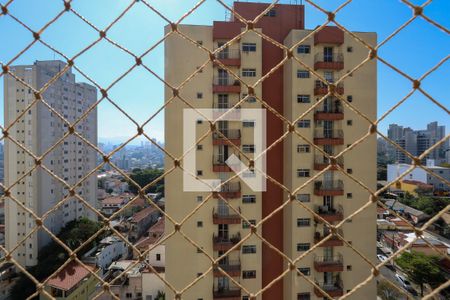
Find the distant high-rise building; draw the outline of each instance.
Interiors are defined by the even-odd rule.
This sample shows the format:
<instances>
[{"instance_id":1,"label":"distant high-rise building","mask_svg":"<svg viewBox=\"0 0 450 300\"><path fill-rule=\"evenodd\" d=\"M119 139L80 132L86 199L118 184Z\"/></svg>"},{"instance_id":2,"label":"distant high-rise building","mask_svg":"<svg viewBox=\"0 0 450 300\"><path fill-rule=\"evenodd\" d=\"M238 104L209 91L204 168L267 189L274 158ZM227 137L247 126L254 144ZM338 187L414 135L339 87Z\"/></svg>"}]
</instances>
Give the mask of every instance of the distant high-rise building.
<instances>
[{"instance_id":1,"label":"distant high-rise building","mask_svg":"<svg viewBox=\"0 0 450 300\"><path fill-rule=\"evenodd\" d=\"M75 135L69 135L51 151L47 153L69 130L69 125L47 107L40 101L27 110L27 106L35 99L33 91L12 76L4 76L4 116L6 127L15 122L8 131L10 136L37 156L45 155L42 162L50 171L71 186L77 183L96 166L96 151ZM22 149L9 140L5 139L5 187L15 184L10 190L12 196L40 216L53 209L64 199L64 203L46 217L43 224L56 235L67 222L84 217L96 220L96 214L74 197L70 197L68 188L39 166L30 176L24 176L35 164L35 160ZM42 229L33 234L23 242L23 240L36 224L35 219L16 203L8 198L5 203L6 227L6 248L13 249L18 243L19 247L13 253L13 257L24 266L32 266L36 264L39 250L52 240ZM95 87L85 83L77 83L71 69L49 85L42 96L45 102L69 122L73 124L97 101L97 91ZM12 66L10 71L32 87L40 89L65 67L65 63L61 61L37 61L31 65ZM76 131L93 144L97 145L97 112L94 108L87 117L73 125ZM76 187L75 192L96 208L97 177L93 174Z\"/></svg>"},{"instance_id":2,"label":"distant high-rise building","mask_svg":"<svg viewBox=\"0 0 450 300\"><path fill-rule=\"evenodd\" d=\"M206 192L184 192L183 187L183 172L178 168L165 176L165 207L168 214L176 220L182 220L204 200L208 201L182 224L182 231L196 243L195 247L178 233L166 241L166 278L176 289L181 290L193 281L199 280L181 296L187 299L248 299L249 295L233 282L239 282L249 291L255 293L274 281L276 282L255 299L261 300L290 299L321 299L326 296L294 271L277 280L288 267L286 260L254 235L240 244L239 242L251 232L251 225L259 222L277 209L291 197L269 179L266 192L254 191L227 166L226 161L232 154L240 155L235 146L251 158L255 156L254 123L251 119L239 121L221 121L216 124L228 141L212 133L196 146L196 175L202 179L219 179L224 183L222 190L212 196ZM293 59L288 59L282 67L263 79L285 56L285 52L253 31L241 35L246 25L234 19L227 21L215 21L212 26L178 25L179 30L208 49L217 49L234 38L234 43L217 54L217 59L249 85L262 81L254 89L248 89L217 63L210 63L180 91L186 99L196 99L189 103L196 108L230 109L239 103L240 109L265 108L249 92L262 99L291 122L309 110L294 126L306 139L292 134L267 152L267 174L292 191L308 182L313 176L328 166L329 161L323 152L335 156L367 133L368 123L336 97L329 97L314 109L310 109L328 93L327 84L317 79L303 66ZM302 206L306 206L334 225L368 202L368 192L335 168L331 168L315 181L308 184L293 196L297 200L291 202L281 211L268 218L257 232L274 247L293 259L303 254L330 234L330 229ZM316 33L304 29L304 6L280 4L269 11L254 26L255 30L288 47L296 46L292 54L324 77L327 82L336 82L347 70L351 70L368 57L367 49L348 34L335 27L329 26ZM369 265L336 237L332 237L298 262L295 267L314 281L332 297L339 297L351 290L371 273ZM165 79L176 86L181 83L203 64L208 54L175 33L165 40ZM371 60L341 84L336 85L336 91L372 120L376 120L376 64ZM338 230L359 251L374 262L376 254L376 206L372 205L347 222ZM373 134L336 162L372 189L376 188L376 138ZM180 101L171 102L165 109L165 146L168 152L177 157L183 156L183 110L189 107ZM268 111L265 137L269 146L286 132L286 123ZM244 18L252 20L270 4L234 2L234 10ZM351 296L355 299L376 299L376 283L372 281ZM217 268L205 274L212 262L201 251L220 261L217 265L235 279L224 276ZM371 45L376 45L376 34L372 32L354 32ZM198 122L195 126L198 138L209 129L209 122ZM174 161L166 155L166 169L171 170ZM250 221L245 221L228 206L232 206ZM166 88L166 100L173 96L173 91ZM167 234L174 231L172 224L166 225ZM168 289L165 296L171 299L176 296ZM304 140L311 141L324 152L318 150Z\"/></svg>"},{"instance_id":3,"label":"distant high-rise building","mask_svg":"<svg viewBox=\"0 0 450 300\"><path fill-rule=\"evenodd\" d=\"M410 153L415 156L419 156L432 146L445 137L445 126L439 126L437 121L427 124L427 129L423 130L414 130L409 127L405 128L396 124L389 124L388 137L395 142L401 147ZM446 149L448 149L448 142L446 142L431 151L424 159L434 159L438 163L446 162ZM393 160L400 163L410 163L411 159L400 150L388 143L388 157Z\"/></svg>"}]
</instances>

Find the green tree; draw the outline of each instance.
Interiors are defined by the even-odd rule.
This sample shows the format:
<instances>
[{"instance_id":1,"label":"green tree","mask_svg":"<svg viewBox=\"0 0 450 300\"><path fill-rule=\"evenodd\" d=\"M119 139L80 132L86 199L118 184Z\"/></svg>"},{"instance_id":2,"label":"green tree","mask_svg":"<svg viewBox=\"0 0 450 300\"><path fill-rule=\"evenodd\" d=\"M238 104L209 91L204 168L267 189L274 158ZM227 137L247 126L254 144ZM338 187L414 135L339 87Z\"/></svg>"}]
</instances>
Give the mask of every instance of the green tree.
<instances>
[{"instance_id":1,"label":"green tree","mask_svg":"<svg viewBox=\"0 0 450 300\"><path fill-rule=\"evenodd\" d=\"M139 169L134 169L130 175L130 178L140 186L141 188L154 181L163 174L163 170L157 169L147 169L143 170ZM161 179L153 185L145 190L146 193L150 192L152 193L164 191L164 179ZM137 194L138 188L134 184L130 182L129 187L130 192Z\"/></svg>"},{"instance_id":2,"label":"green tree","mask_svg":"<svg viewBox=\"0 0 450 300\"><path fill-rule=\"evenodd\" d=\"M378 283L377 288L377 295L383 300L397 300L402 298L402 294L386 280L383 279Z\"/></svg>"},{"instance_id":3,"label":"green tree","mask_svg":"<svg viewBox=\"0 0 450 300\"><path fill-rule=\"evenodd\" d=\"M439 267L439 257L435 256L431 256L418 252L405 252L395 260L398 266L402 268L405 273L406 273L410 280L414 282L420 286L421 296L423 295L424 284L428 284L433 287L435 287L444 282L445 282L445 278L442 272Z\"/></svg>"},{"instance_id":4,"label":"green tree","mask_svg":"<svg viewBox=\"0 0 450 300\"><path fill-rule=\"evenodd\" d=\"M165 300L165 293L161 291L158 291L158 293L156 297L156 300Z\"/></svg>"}]
</instances>

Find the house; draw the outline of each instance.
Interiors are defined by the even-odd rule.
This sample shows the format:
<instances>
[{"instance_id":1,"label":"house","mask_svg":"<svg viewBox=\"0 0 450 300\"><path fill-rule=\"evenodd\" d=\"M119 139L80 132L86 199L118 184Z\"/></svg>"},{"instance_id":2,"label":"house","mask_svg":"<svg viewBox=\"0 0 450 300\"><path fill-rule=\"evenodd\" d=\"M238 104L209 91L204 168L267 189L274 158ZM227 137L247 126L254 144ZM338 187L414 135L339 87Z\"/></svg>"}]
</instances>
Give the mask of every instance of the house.
<instances>
[{"instance_id":1,"label":"house","mask_svg":"<svg viewBox=\"0 0 450 300\"><path fill-rule=\"evenodd\" d=\"M127 204L131 197L130 194L121 194L123 195L107 197L101 201L102 205L102 209L101 207L102 213L106 216L110 216L117 211Z\"/></svg>"},{"instance_id":2,"label":"house","mask_svg":"<svg viewBox=\"0 0 450 300\"><path fill-rule=\"evenodd\" d=\"M104 279L106 282L110 282L126 270L125 274L121 276L110 285L110 292L120 299L138 300L142 299L142 275L143 265L137 261L133 260L121 260L111 264ZM111 300L114 298L108 293L104 293L96 299L103 300ZM100 283L96 288L98 293L102 292L103 288Z\"/></svg>"},{"instance_id":3,"label":"house","mask_svg":"<svg viewBox=\"0 0 450 300\"><path fill-rule=\"evenodd\" d=\"M403 216L409 220L414 224L418 224L419 223L427 220L430 216L419 210L415 209L400 202L396 200L390 199L385 200L385 205L392 210Z\"/></svg>"},{"instance_id":4,"label":"house","mask_svg":"<svg viewBox=\"0 0 450 300\"><path fill-rule=\"evenodd\" d=\"M142 272L142 299L147 300L155 300L159 293L164 291L166 287L164 282L159 278L165 278L165 268L161 267L154 267L156 274L149 268L144 269Z\"/></svg>"},{"instance_id":5,"label":"house","mask_svg":"<svg viewBox=\"0 0 450 300\"><path fill-rule=\"evenodd\" d=\"M153 206L150 206L136 213L128 219L129 233L128 237L131 242L135 242L139 240L143 235L150 227L152 225L157 221L160 214L159 210Z\"/></svg>"},{"instance_id":6,"label":"house","mask_svg":"<svg viewBox=\"0 0 450 300\"><path fill-rule=\"evenodd\" d=\"M419 252L423 253L427 255L438 255L438 253L432 248L428 245L430 244L443 253L447 253L449 249L447 245L436 239L431 236L425 236L422 238L417 239L408 247L408 251L412 251ZM387 231L382 234L381 241L388 247L395 251L404 246L416 238L415 232L406 232L408 233L392 231L390 232Z\"/></svg>"},{"instance_id":7,"label":"house","mask_svg":"<svg viewBox=\"0 0 450 300\"><path fill-rule=\"evenodd\" d=\"M90 271L98 273L99 269L91 265L86 265L84 266L74 261L73 260L55 275L48 280L44 290L56 299L69 299L86 300L91 299L91 293L95 292L98 281L97 279ZM41 293L40 298L41 300L48 299L48 297Z\"/></svg>"},{"instance_id":8,"label":"house","mask_svg":"<svg viewBox=\"0 0 450 300\"><path fill-rule=\"evenodd\" d=\"M128 254L128 246L125 241L120 238L116 236L108 236L100 241L99 245L90 250L84 255L82 260L87 263L95 265L101 269L103 274L112 262L120 259L127 258Z\"/></svg>"},{"instance_id":9,"label":"house","mask_svg":"<svg viewBox=\"0 0 450 300\"><path fill-rule=\"evenodd\" d=\"M165 224L164 217L161 217L156 224L153 225L148 231L135 245L138 250L142 253L150 249L151 249L146 255L147 259L146 260L149 265L156 267L165 267L165 247L164 243L160 243L164 235L164 228ZM138 258L139 254L134 252L135 258Z\"/></svg>"}]
</instances>

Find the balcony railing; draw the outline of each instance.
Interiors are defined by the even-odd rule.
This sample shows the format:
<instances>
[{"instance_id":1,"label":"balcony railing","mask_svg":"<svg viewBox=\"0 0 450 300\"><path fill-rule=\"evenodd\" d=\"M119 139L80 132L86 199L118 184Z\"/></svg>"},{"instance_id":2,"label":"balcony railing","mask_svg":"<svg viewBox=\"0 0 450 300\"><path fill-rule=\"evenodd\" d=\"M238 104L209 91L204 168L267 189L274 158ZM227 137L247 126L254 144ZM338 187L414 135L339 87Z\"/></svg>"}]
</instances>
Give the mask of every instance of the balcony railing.
<instances>
[{"instance_id":1,"label":"balcony railing","mask_svg":"<svg viewBox=\"0 0 450 300\"><path fill-rule=\"evenodd\" d=\"M330 54L322 53L317 53L315 56L315 61L314 66L314 70L321 69L342 70L344 67L343 53L334 53Z\"/></svg>"},{"instance_id":2,"label":"balcony railing","mask_svg":"<svg viewBox=\"0 0 450 300\"><path fill-rule=\"evenodd\" d=\"M314 266L317 272L342 272L343 270L343 255L339 254L335 256L315 256L314 259Z\"/></svg>"},{"instance_id":3,"label":"balcony railing","mask_svg":"<svg viewBox=\"0 0 450 300\"><path fill-rule=\"evenodd\" d=\"M338 100L337 100L332 103L324 103L321 108L319 108L315 110L314 119L317 120L328 120L332 121L337 120L341 120L344 118L343 107L340 101Z\"/></svg>"},{"instance_id":4,"label":"balcony railing","mask_svg":"<svg viewBox=\"0 0 450 300\"><path fill-rule=\"evenodd\" d=\"M343 219L343 207L339 204L336 208L334 207L330 207L325 205L323 206L317 206L316 209L316 213L321 217L327 221L330 222L342 221Z\"/></svg>"},{"instance_id":5,"label":"balcony railing","mask_svg":"<svg viewBox=\"0 0 450 300\"><path fill-rule=\"evenodd\" d=\"M331 282L327 282L319 281L315 280L316 284L331 297L338 297L343 295L343 287L342 280L335 278L337 279L333 279ZM314 291L317 297L325 297L326 295L322 293L319 289L315 288L314 287Z\"/></svg>"},{"instance_id":6,"label":"balcony railing","mask_svg":"<svg viewBox=\"0 0 450 300\"><path fill-rule=\"evenodd\" d=\"M321 247L328 247L341 246L343 245L343 241L337 236L333 235L324 242L319 245ZM316 231L314 234L314 241L316 244L318 243L333 233L329 232L323 232L323 233ZM341 236L343 237L343 232L340 228L335 232Z\"/></svg>"},{"instance_id":7,"label":"balcony railing","mask_svg":"<svg viewBox=\"0 0 450 300\"><path fill-rule=\"evenodd\" d=\"M342 130L326 130L323 128L319 128L321 129L316 129L314 133L314 141L316 145L342 145L344 142L344 134Z\"/></svg>"},{"instance_id":8,"label":"balcony railing","mask_svg":"<svg viewBox=\"0 0 450 300\"><path fill-rule=\"evenodd\" d=\"M218 288L214 288L213 291L213 299L218 299L235 300L240 300L241 298L241 289L238 287L230 287L224 288L220 287Z\"/></svg>"},{"instance_id":9,"label":"balcony railing","mask_svg":"<svg viewBox=\"0 0 450 300\"><path fill-rule=\"evenodd\" d=\"M233 171L226 162L227 159L226 158L222 156L214 155L213 158L213 172L233 172ZM235 154L239 159L241 155L237 154L238 155Z\"/></svg>"},{"instance_id":10,"label":"balcony railing","mask_svg":"<svg viewBox=\"0 0 450 300\"><path fill-rule=\"evenodd\" d=\"M238 277L240 276L241 268L241 262L238 260L232 261L228 260L227 262L221 263L220 262L218 266L229 275L234 277ZM218 268L214 268L214 276L217 277L221 277L225 276L223 273L218 270Z\"/></svg>"},{"instance_id":11,"label":"balcony railing","mask_svg":"<svg viewBox=\"0 0 450 300\"><path fill-rule=\"evenodd\" d=\"M216 54L216 58L220 60L233 59L240 59L241 55L240 54L240 49L231 49L225 48Z\"/></svg>"},{"instance_id":12,"label":"balcony railing","mask_svg":"<svg viewBox=\"0 0 450 300\"><path fill-rule=\"evenodd\" d=\"M225 130L220 130L221 134L220 134L216 132L213 133L213 145L226 145L231 143L236 145L240 145L241 141L241 131L238 129L229 129ZM224 138L225 136L228 140L228 141Z\"/></svg>"},{"instance_id":13,"label":"balcony railing","mask_svg":"<svg viewBox=\"0 0 450 300\"><path fill-rule=\"evenodd\" d=\"M217 236L215 233L213 236L213 250L216 251L227 251L229 250L238 243L240 242L241 238L240 234L239 233L232 236ZM236 250L237 250L241 247L237 247Z\"/></svg>"},{"instance_id":14,"label":"balcony railing","mask_svg":"<svg viewBox=\"0 0 450 300\"><path fill-rule=\"evenodd\" d=\"M318 196L334 196L343 195L344 185L342 181L342 180L329 180L325 181L316 181L314 184L314 194Z\"/></svg>"},{"instance_id":15,"label":"balcony railing","mask_svg":"<svg viewBox=\"0 0 450 300\"><path fill-rule=\"evenodd\" d=\"M326 95L328 92L328 85L323 82L319 80L316 80L315 82L314 95ZM344 94L344 86L342 83L338 83L336 87L335 92L341 95ZM329 80L330 83L332 83L335 81L333 80Z\"/></svg>"},{"instance_id":16,"label":"balcony railing","mask_svg":"<svg viewBox=\"0 0 450 300\"><path fill-rule=\"evenodd\" d=\"M240 182L227 182L221 186L220 195L225 198L240 198L241 196L241 187ZM218 198L218 196L213 196L216 198Z\"/></svg>"},{"instance_id":17,"label":"balcony railing","mask_svg":"<svg viewBox=\"0 0 450 300\"><path fill-rule=\"evenodd\" d=\"M217 210L217 212L215 208L213 210L213 224L240 224L241 222L241 218L239 214L234 213L234 211L230 209L227 210L229 211L223 211ZM238 208L239 213L240 212L240 208Z\"/></svg>"},{"instance_id":18,"label":"balcony railing","mask_svg":"<svg viewBox=\"0 0 450 300\"><path fill-rule=\"evenodd\" d=\"M234 78L229 76L224 76L226 77L214 77L213 80L213 92L216 93L240 93L241 89L241 85L240 81Z\"/></svg>"},{"instance_id":19,"label":"balcony railing","mask_svg":"<svg viewBox=\"0 0 450 300\"><path fill-rule=\"evenodd\" d=\"M314 161L314 169L317 170L322 170L327 167L331 163L329 158L323 155L316 155ZM342 156L341 156L337 158L336 159L336 164L342 167L344 166L344 160ZM330 168L332 169L330 170L334 170L338 169L334 166Z\"/></svg>"}]
</instances>

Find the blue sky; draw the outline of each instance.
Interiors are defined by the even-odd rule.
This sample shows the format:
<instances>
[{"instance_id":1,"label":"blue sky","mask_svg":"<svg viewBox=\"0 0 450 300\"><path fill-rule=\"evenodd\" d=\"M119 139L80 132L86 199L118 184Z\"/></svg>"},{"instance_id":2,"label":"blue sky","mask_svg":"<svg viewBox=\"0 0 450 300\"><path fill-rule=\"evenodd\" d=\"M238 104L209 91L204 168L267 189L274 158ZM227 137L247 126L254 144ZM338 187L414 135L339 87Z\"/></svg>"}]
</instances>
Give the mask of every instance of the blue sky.
<instances>
[{"instance_id":1,"label":"blue sky","mask_svg":"<svg viewBox=\"0 0 450 300\"><path fill-rule=\"evenodd\" d=\"M449 54L450 36L419 17L379 50L379 55L413 77L419 77ZM357 31L376 31L380 42L412 16L411 10L398 0L354 0L338 14L337 20L349 29ZM143 122L163 104L163 86L161 82L142 68L137 68L109 91L111 98L139 122ZM137 3L108 33L109 37L139 55L163 37L163 28L167 23L141 3ZM107 86L135 63L132 57L103 40L75 61L76 65L102 86ZM45 41L68 56L72 56L97 38L96 32L71 13L67 13L47 29L42 36ZM449 115L416 91L408 100L379 124L383 133L391 122L418 129L435 120L450 127ZM62 9L62 0L15 0L9 7L10 12L34 30L39 29ZM381 115L409 92L411 88L410 82L380 62L378 68L378 114ZM131 0L73 0L73 8L99 28L104 28L128 6ZM0 21L0 62L6 62L33 40L31 34L9 17L1 16ZM135 126L110 104L105 102L99 106L99 136L119 141L135 133ZM450 107L450 59L421 83L422 87L432 96L446 106ZM225 20L225 9L216 0L208 0L182 23L211 25L213 20ZM147 0L170 20L176 20L198 2L190 0ZM435 0L423 10L427 16L450 29L450 0ZM30 64L37 60L46 60L60 57L40 44L36 44L17 60L13 64ZM144 58L144 62L159 75L164 76L164 45L160 45ZM306 3L306 28L313 28L325 22L325 15ZM149 135L161 140L163 136L163 115L162 113L145 128ZM343 0L323 0L314 2L330 10L336 8ZM0 112L3 124L3 105ZM79 75L78 81L87 81ZM420 4L426 0L420 0L413 3ZM3 85L0 85L0 93L3 94ZM0 0L3 5L7 0ZM286 3L296 1L280 1Z\"/></svg>"}]
</instances>

